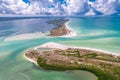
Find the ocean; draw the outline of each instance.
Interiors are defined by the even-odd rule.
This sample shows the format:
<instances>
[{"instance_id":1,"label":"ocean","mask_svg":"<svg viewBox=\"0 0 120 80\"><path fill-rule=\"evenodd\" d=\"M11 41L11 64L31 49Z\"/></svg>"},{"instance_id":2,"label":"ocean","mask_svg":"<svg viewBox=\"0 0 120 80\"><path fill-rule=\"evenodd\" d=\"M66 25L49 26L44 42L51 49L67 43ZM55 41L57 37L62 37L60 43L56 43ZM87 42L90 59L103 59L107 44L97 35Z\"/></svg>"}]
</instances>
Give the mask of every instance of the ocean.
<instances>
[{"instance_id":1,"label":"ocean","mask_svg":"<svg viewBox=\"0 0 120 80\"><path fill-rule=\"evenodd\" d=\"M17 35L21 34L34 33L38 32L49 33L49 31L56 27L56 26L51 24L47 24L46 21L52 20L55 19L59 19L61 18L52 17L54 18L48 17L44 17L46 18L37 18L21 19L17 18L13 20L11 19L0 19L0 80L97 80L97 77L93 74L89 72L80 70L64 71L59 71L45 70L41 68L38 67L32 63L26 60L23 56L25 50L41 45L48 42L54 42L67 45L74 46L78 46L94 48L103 50L113 52L120 54L120 17L85 17L73 18L69 18L70 20L67 24L72 30L76 32L77 36L73 37L55 37L43 36L39 38L35 38L28 40L21 40L9 41L5 41L6 38Z\"/></svg>"}]
</instances>

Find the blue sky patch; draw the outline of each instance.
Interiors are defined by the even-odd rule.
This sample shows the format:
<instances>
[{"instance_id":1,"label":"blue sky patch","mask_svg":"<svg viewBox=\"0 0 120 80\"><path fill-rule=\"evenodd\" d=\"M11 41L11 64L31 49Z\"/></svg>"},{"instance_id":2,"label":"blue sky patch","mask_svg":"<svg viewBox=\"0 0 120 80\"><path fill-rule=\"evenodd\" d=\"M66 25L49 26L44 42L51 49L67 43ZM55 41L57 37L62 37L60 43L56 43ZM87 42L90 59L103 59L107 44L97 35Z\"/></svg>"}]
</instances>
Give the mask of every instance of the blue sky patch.
<instances>
[{"instance_id":1,"label":"blue sky patch","mask_svg":"<svg viewBox=\"0 0 120 80\"><path fill-rule=\"evenodd\" d=\"M67 6L67 4L65 0L59 0L59 3L64 5Z\"/></svg>"},{"instance_id":2,"label":"blue sky patch","mask_svg":"<svg viewBox=\"0 0 120 80\"><path fill-rule=\"evenodd\" d=\"M49 8L55 8L55 6L54 5L50 5Z\"/></svg>"},{"instance_id":3,"label":"blue sky patch","mask_svg":"<svg viewBox=\"0 0 120 80\"><path fill-rule=\"evenodd\" d=\"M23 2L24 2L30 6L30 1L28 0L23 0Z\"/></svg>"},{"instance_id":4,"label":"blue sky patch","mask_svg":"<svg viewBox=\"0 0 120 80\"><path fill-rule=\"evenodd\" d=\"M95 2L95 0L88 0L91 2Z\"/></svg>"}]
</instances>

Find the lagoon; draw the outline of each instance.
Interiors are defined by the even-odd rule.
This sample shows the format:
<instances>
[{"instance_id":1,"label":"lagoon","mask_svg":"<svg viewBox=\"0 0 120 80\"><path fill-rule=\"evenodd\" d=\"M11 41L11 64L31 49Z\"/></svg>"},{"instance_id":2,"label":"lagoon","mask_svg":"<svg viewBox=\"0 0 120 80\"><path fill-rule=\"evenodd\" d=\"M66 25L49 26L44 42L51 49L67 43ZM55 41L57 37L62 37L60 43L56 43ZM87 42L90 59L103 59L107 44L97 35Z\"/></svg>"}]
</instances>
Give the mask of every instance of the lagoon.
<instances>
[{"instance_id":1,"label":"lagoon","mask_svg":"<svg viewBox=\"0 0 120 80\"><path fill-rule=\"evenodd\" d=\"M33 48L33 47L41 45L48 42L54 42L72 46L78 46L87 47L105 50L107 51L114 52L120 54L120 41L119 43L120 37L120 26L119 28L120 22L120 17L84 17L74 18L70 18L70 22L67 25L77 33L77 36L75 37L51 37L45 36L38 38L36 38L25 40L5 41L6 38L17 35L22 34L33 33L37 32L41 32L48 33L52 28L57 27L51 24L48 24L45 22L51 20L56 19L60 19L58 18L50 18L45 17L47 18L38 18L26 19L8 20L0 21L0 80L46 80L95 80L97 79L95 75L89 72L85 71L77 71L79 70L61 72L59 71L48 71L41 68L39 68L32 63L26 60L23 56L24 51L29 48Z\"/></svg>"}]
</instances>

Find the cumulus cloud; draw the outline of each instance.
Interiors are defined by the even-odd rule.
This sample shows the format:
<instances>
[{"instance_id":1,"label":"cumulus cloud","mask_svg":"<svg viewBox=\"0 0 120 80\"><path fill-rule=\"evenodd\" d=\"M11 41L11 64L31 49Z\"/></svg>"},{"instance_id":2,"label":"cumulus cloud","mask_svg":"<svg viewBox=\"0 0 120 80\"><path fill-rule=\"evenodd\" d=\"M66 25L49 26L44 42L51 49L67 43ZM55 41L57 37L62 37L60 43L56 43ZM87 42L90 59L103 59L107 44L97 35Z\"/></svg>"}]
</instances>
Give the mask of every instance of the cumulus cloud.
<instances>
[{"instance_id":1,"label":"cumulus cloud","mask_svg":"<svg viewBox=\"0 0 120 80\"><path fill-rule=\"evenodd\" d=\"M116 13L116 9L115 11L116 5L118 5L118 0L96 0L95 2L91 3L91 6L97 10L97 11L101 12L105 15L110 15Z\"/></svg>"},{"instance_id":2,"label":"cumulus cloud","mask_svg":"<svg viewBox=\"0 0 120 80\"><path fill-rule=\"evenodd\" d=\"M91 9L86 13L84 14L87 16L92 16L96 15L96 14L93 9Z\"/></svg>"},{"instance_id":3,"label":"cumulus cloud","mask_svg":"<svg viewBox=\"0 0 120 80\"><path fill-rule=\"evenodd\" d=\"M79 15L98 15L98 13L101 13L103 15L111 15L117 13L119 14L120 12L120 8L119 10L120 4L120 0L0 0L0 14L13 14L30 15L76 15L74 16Z\"/></svg>"},{"instance_id":4,"label":"cumulus cloud","mask_svg":"<svg viewBox=\"0 0 120 80\"><path fill-rule=\"evenodd\" d=\"M81 12L81 13L85 11L87 6L86 4L87 0L66 0L67 6L62 5L63 8L66 14L70 15L74 15L80 12ZM86 5L86 6L85 7L85 5Z\"/></svg>"}]
</instances>

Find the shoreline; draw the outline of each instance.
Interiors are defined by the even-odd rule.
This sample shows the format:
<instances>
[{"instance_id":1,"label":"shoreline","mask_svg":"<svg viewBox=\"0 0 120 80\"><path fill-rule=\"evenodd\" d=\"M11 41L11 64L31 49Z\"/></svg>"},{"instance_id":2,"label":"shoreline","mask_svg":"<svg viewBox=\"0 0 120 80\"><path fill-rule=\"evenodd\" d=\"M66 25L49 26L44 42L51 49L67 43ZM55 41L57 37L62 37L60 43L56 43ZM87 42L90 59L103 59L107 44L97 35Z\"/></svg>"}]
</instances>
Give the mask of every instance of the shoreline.
<instances>
[{"instance_id":1,"label":"shoreline","mask_svg":"<svg viewBox=\"0 0 120 80\"><path fill-rule=\"evenodd\" d=\"M23 56L26 60L27 60L33 63L38 66L37 62L29 58L25 55L25 52Z\"/></svg>"},{"instance_id":2,"label":"shoreline","mask_svg":"<svg viewBox=\"0 0 120 80\"><path fill-rule=\"evenodd\" d=\"M56 27L51 30L50 31L50 32L49 36L53 36L56 37L54 36L58 37L56 36L61 37L73 37L77 36L76 32L68 26L68 23L71 21L69 19L66 19L62 20L57 20L49 21L48 24L52 24L58 26Z\"/></svg>"},{"instance_id":3,"label":"shoreline","mask_svg":"<svg viewBox=\"0 0 120 80\"><path fill-rule=\"evenodd\" d=\"M59 37L73 37L77 36L77 33L68 26L68 23L71 21L69 21L65 23L66 28L71 31L70 33L65 35Z\"/></svg>"},{"instance_id":4,"label":"shoreline","mask_svg":"<svg viewBox=\"0 0 120 80\"><path fill-rule=\"evenodd\" d=\"M14 41L25 40L36 39L44 36L48 36L44 33L40 32L34 32L36 33L32 33L20 34L16 35L5 38L4 41ZM70 30L70 33L68 33L65 35L59 36L55 36L58 37L73 37L77 36L76 32L72 30L72 29L67 26L67 23L65 23L65 27L69 30ZM52 37L54 36L49 36Z\"/></svg>"},{"instance_id":5,"label":"shoreline","mask_svg":"<svg viewBox=\"0 0 120 80\"><path fill-rule=\"evenodd\" d=\"M45 47L49 48L53 48L64 49L62 50L69 48L73 48L84 49L93 51L102 52L102 53L114 55L119 56L120 54L118 53L107 51L99 49L91 48L87 47L83 47L69 46L57 43L51 42L47 42L49 43L46 43L40 46L34 47L34 49L36 49L40 47L44 47L47 48Z\"/></svg>"},{"instance_id":6,"label":"shoreline","mask_svg":"<svg viewBox=\"0 0 120 80\"><path fill-rule=\"evenodd\" d=\"M40 46L34 47L33 49L34 51L38 51L39 53L40 54L36 55L35 54L38 52L34 52L35 53L34 55L33 52L32 53L31 51L27 53L28 57L26 55L25 58L31 62L35 63L37 66L41 67L46 70L62 71L71 70L83 70L93 73L98 79L103 80L109 79L110 80L118 80L119 78L119 71L115 71L120 69L120 65L118 61L120 61L118 56L117 55L112 53L113 52L108 53L108 51L106 51L95 49L79 47L73 47L60 44L51 42L47 43L46 43ZM86 50L94 51L95 53L92 52L92 56L91 53L87 52L88 54L87 56L86 53L81 53L78 49L82 50L83 48L83 52ZM39 48L51 48L51 50L47 50L47 53L46 50L40 51L41 49ZM112 59L99 58L101 57L105 57L105 56L109 58L114 58L111 60ZM32 60L31 59L33 59L36 58L37 60L38 61L34 60L37 62L35 62ZM97 55L98 53L99 59L98 57L94 57L96 53ZM77 52L73 50L75 50L76 48ZM68 52L63 52L66 50ZM109 55L111 53L114 55ZM81 55L81 54L85 54L86 55ZM105 55L100 55L100 54L104 54ZM74 54L73 54L71 53L76 53ZM100 53L103 52L105 53ZM74 55L76 54L77 54L78 55ZM32 58L30 59L28 58ZM111 73L110 71L111 69ZM115 74L117 75L114 75Z\"/></svg>"},{"instance_id":7,"label":"shoreline","mask_svg":"<svg viewBox=\"0 0 120 80\"><path fill-rule=\"evenodd\" d=\"M15 35L5 38L4 41L12 41L25 40L35 39L45 36L47 36L47 34L40 32L33 32L35 33L31 33L21 34ZM60 26L65 28L68 29L67 33L65 35L57 36L55 37L73 37L77 36L77 33L68 26L68 24L70 21L66 22L62 25L64 26ZM56 36L52 36L52 35L49 37L54 37ZM51 32L51 31L50 30L50 32Z\"/></svg>"},{"instance_id":8,"label":"shoreline","mask_svg":"<svg viewBox=\"0 0 120 80\"><path fill-rule=\"evenodd\" d=\"M42 45L34 47L33 49L37 50L37 49L42 47L43 48L56 48L64 50L69 48L73 48L84 49L98 52L101 52L105 54L108 54L116 56L120 56L120 54L118 53L111 52L99 49L91 48L85 47L81 47L69 46L57 43L51 42L47 42L49 43L46 43ZM37 62L31 59L26 56L25 57L25 52L24 54L24 58L31 62L36 64L38 66Z\"/></svg>"},{"instance_id":9,"label":"shoreline","mask_svg":"<svg viewBox=\"0 0 120 80\"><path fill-rule=\"evenodd\" d=\"M97 76L98 79L103 80L109 79L112 80L118 80L119 78L119 71L116 71L120 69L120 65L118 61L119 57L111 52L101 50L82 47L73 47L60 44L51 42L47 43L46 43L40 46L34 47L31 51L27 50L29 51L23 54L26 54L25 58L31 62L36 64L37 66L41 67L46 70L64 71L69 70L84 70L92 73ZM91 54L91 52L90 52L82 53L79 51L78 53L78 49L82 50L83 48L83 52L86 50L93 51L95 52L94 54L92 51L92 55ZM101 58L99 57L104 57L113 58L112 60L110 59ZM41 51L40 47L41 48L46 48L45 50ZM98 53L99 58L94 56L96 54ZM48 50L46 51L47 48L51 48L51 50ZM109 55L111 53L114 55ZM100 54L104 54L105 55L100 55ZM81 54L85 54L85 55L81 55ZM67 50L66 51L66 52L63 51ZM87 53L89 55L86 55ZM76 53L74 54L71 53ZM76 54L77 54L78 55L74 55ZM77 53L76 51L77 49ZM91 55L91 57L89 56ZM36 60L37 58L37 62ZM34 52L31 52L32 51ZM38 55L35 55L36 54Z\"/></svg>"}]
</instances>

